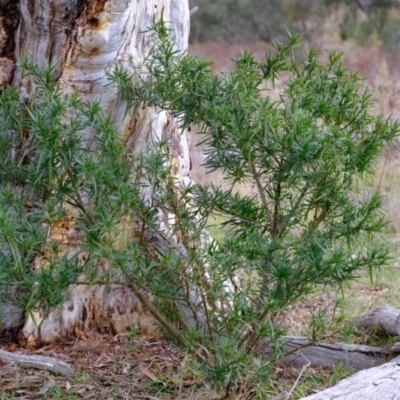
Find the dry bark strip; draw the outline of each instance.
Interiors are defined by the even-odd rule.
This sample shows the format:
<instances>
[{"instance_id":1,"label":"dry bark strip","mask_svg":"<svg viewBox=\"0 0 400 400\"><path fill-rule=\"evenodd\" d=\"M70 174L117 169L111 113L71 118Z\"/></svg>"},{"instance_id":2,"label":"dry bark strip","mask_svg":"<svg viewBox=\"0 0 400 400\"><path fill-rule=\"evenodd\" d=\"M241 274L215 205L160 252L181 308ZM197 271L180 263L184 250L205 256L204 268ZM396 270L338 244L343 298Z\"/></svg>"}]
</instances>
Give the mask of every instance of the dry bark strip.
<instances>
[{"instance_id":1,"label":"dry bark strip","mask_svg":"<svg viewBox=\"0 0 400 400\"><path fill-rule=\"evenodd\" d=\"M0 349L0 359L3 363L7 364L14 363L19 366L25 368L31 368L50 371L56 373L58 373L67 377L72 377L75 372L73 368L68 364L64 362L51 357L32 355L23 355L5 351Z\"/></svg>"},{"instance_id":2,"label":"dry bark strip","mask_svg":"<svg viewBox=\"0 0 400 400\"><path fill-rule=\"evenodd\" d=\"M333 387L302 399L303 400L381 400L400 400L400 362L391 362L383 365L358 372L352 376L341 381L337 385Z\"/></svg>"},{"instance_id":3,"label":"dry bark strip","mask_svg":"<svg viewBox=\"0 0 400 400\"><path fill-rule=\"evenodd\" d=\"M313 366L332 367L340 364L358 370L366 369L372 367L382 364L392 357L400 353L400 347L396 344L389 349L379 347L338 343L333 344L325 343L313 344L311 345L306 337L290 337L288 336L283 338L283 345L284 353L288 354L279 361L285 364L293 364L298 367L303 366L309 363ZM273 356L270 344L264 341L259 347L258 352L267 359L271 359Z\"/></svg>"}]
</instances>

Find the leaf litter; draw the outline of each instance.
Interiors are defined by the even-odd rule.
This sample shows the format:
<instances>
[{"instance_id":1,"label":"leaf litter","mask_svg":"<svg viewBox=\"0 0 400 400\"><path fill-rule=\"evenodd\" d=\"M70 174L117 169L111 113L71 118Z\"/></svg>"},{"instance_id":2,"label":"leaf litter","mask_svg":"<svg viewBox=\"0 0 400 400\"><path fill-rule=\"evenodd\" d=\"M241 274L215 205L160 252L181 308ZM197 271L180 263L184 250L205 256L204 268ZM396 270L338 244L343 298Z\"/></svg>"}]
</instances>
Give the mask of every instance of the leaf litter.
<instances>
[{"instance_id":1,"label":"leaf litter","mask_svg":"<svg viewBox=\"0 0 400 400\"><path fill-rule=\"evenodd\" d=\"M0 400L11 398L28 399L100 399L104 400L119 399L205 399L221 398L208 387L206 383L192 371L186 368L188 355L182 350L166 339L137 335L133 339L128 332L114 336L90 331L86 338L62 340L30 352L33 355L43 355L53 357L68 363L76 369L76 375L71 379L45 371L22 368L12 364L0 364ZM14 343L2 347L7 351L26 351ZM200 390L202 394L195 395Z\"/></svg>"}]
</instances>

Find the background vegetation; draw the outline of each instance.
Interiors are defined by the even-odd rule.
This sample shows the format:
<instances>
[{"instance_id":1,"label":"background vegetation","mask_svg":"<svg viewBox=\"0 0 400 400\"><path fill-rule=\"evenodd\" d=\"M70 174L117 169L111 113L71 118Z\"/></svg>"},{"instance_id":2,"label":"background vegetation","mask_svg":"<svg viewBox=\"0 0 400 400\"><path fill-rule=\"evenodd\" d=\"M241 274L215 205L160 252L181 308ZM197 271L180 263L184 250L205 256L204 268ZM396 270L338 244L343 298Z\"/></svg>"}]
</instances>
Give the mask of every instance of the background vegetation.
<instances>
[{"instance_id":1,"label":"background vegetation","mask_svg":"<svg viewBox=\"0 0 400 400\"><path fill-rule=\"evenodd\" d=\"M308 40L320 34L326 20L334 17L342 40L355 39L360 45L367 45L370 40L380 40L383 46L394 52L398 49L400 35L398 27L400 22L399 2L395 0L271 0L264 1L252 0L221 0L217 2L210 0L192 0L193 6L197 5L199 9L198 15L192 19L191 34L191 42L210 40L222 40L232 42L239 39L268 41L281 39L289 31L302 33Z\"/></svg>"}]
</instances>

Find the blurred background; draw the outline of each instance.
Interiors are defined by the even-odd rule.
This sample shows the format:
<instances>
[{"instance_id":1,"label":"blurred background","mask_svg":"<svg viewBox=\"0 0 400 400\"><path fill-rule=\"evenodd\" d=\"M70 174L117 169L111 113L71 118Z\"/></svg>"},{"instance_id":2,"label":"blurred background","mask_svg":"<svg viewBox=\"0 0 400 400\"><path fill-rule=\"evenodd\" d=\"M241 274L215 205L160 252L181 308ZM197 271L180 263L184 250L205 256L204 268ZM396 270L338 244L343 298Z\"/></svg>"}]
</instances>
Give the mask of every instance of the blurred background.
<instances>
[{"instance_id":1,"label":"blurred background","mask_svg":"<svg viewBox=\"0 0 400 400\"><path fill-rule=\"evenodd\" d=\"M192 18L191 39L193 43L209 41L224 41L232 43L238 40L261 41L268 42L278 39L286 35L287 30L302 33L304 37L313 42L321 44L324 39L323 34L333 34L342 41L353 40L364 47L373 41L381 41L381 45L393 52L397 51L400 34L398 29L400 18L398 12L400 5L399 0L216 0L190 0L191 7L198 6L200 11Z\"/></svg>"},{"instance_id":2,"label":"blurred background","mask_svg":"<svg viewBox=\"0 0 400 400\"><path fill-rule=\"evenodd\" d=\"M375 105L374 112L400 119L400 0L190 0L190 8L197 6L198 10L191 18L191 31L189 52L214 61L213 67L216 72L220 72L232 66L231 59L237 56L243 48L254 54L255 58L261 60L273 41L278 42L285 40L289 32L298 32L304 41L326 52L333 49L343 52L343 63L347 69L359 72L361 76L366 78L364 84L371 88ZM390 239L400 255L400 145L396 143L386 149L379 162L376 174L367 184L372 189L378 189L384 195L386 216L391 233ZM224 180L220 173L206 174L201 165L204 159L202 147L197 145L198 141L194 128L190 134L191 153L193 168L192 174L195 182L204 183L211 181L218 184ZM238 189L250 195L254 189L250 187L242 187Z\"/></svg>"}]
</instances>

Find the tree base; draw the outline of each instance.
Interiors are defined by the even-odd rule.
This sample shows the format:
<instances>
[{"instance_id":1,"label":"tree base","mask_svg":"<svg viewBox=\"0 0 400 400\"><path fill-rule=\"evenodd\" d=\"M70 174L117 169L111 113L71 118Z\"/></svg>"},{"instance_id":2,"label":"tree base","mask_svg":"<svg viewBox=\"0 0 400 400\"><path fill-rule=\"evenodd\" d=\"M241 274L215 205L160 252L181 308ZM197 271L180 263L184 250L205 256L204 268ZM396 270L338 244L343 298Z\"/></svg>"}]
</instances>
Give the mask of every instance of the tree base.
<instances>
[{"instance_id":1,"label":"tree base","mask_svg":"<svg viewBox=\"0 0 400 400\"><path fill-rule=\"evenodd\" d=\"M29 316L22 331L22 344L29 348L52 342L58 338L75 335L79 336L82 332L93 330L106 333L117 334L128 330L132 327L139 329L142 333L154 336L159 336L161 332L153 316L148 311L144 310L140 302L130 289L113 284L109 286L101 285L94 285L89 288L85 285L75 285L70 288L70 299L60 308L54 311L38 326L36 321L42 321L44 316L38 313Z\"/></svg>"}]
</instances>

